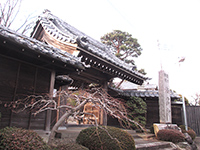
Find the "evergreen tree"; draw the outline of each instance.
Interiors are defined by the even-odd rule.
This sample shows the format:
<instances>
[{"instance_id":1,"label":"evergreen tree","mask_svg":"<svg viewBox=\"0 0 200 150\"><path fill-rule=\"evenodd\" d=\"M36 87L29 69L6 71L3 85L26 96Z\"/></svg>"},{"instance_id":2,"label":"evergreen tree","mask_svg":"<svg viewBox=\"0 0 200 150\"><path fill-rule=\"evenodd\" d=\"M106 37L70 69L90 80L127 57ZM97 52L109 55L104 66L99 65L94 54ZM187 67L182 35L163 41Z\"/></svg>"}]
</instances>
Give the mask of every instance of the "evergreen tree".
<instances>
[{"instance_id":1,"label":"evergreen tree","mask_svg":"<svg viewBox=\"0 0 200 150\"><path fill-rule=\"evenodd\" d=\"M119 30L115 30L112 32L108 33L101 37L101 42L107 45L114 47L114 52L118 58L119 57L122 60L128 63L133 63L131 64L135 65L133 58L136 57L140 56L141 54L142 49L137 39L132 37L132 35L127 32L123 32Z\"/></svg>"},{"instance_id":2,"label":"evergreen tree","mask_svg":"<svg viewBox=\"0 0 200 150\"><path fill-rule=\"evenodd\" d=\"M131 97L126 103L127 107L128 117L133 120L138 122L141 126L145 126L146 124L146 119L145 115L147 111L147 107L146 103L142 98L138 97ZM133 124L132 127L134 128L138 128Z\"/></svg>"}]
</instances>

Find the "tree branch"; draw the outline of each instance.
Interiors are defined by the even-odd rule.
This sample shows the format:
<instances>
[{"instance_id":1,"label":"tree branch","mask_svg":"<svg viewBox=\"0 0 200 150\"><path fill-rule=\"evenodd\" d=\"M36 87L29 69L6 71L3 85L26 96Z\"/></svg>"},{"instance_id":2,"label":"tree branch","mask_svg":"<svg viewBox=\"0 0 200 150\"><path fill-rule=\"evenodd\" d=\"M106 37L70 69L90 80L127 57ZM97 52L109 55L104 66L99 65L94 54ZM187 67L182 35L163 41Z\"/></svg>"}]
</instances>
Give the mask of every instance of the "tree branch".
<instances>
[{"instance_id":1,"label":"tree branch","mask_svg":"<svg viewBox=\"0 0 200 150\"><path fill-rule=\"evenodd\" d=\"M23 99L20 99L8 105L8 107L12 109L14 113L15 112L20 112L25 110L26 109L30 109L31 113L35 115L41 112L48 110L58 110L62 108L66 108L66 112L60 118L56 123L53 128L49 138L49 144L51 143L54 138L55 134L56 131L61 124L71 116L72 116L77 119L77 117L78 119L80 114L83 114L89 122L94 122L95 125L98 126L97 118L96 118L95 114L88 112L83 112L82 108L83 108L86 103L91 103L92 107L96 107L96 109L103 109L107 114L112 116L116 118L120 121L120 120L126 122L129 126L128 122L133 123L140 127L143 131L144 129L140 124L135 121L128 118L125 106L124 107L123 102L117 99L110 96L104 89L100 88L92 88L94 89L87 90L69 91L68 93L65 91L61 91L56 95L60 96L67 101L67 104L62 105L58 106L56 100L57 98L53 99L49 99L49 97L47 96L42 96L30 95ZM90 116L94 117L94 120L91 119ZM87 113L89 116L86 116Z\"/></svg>"}]
</instances>

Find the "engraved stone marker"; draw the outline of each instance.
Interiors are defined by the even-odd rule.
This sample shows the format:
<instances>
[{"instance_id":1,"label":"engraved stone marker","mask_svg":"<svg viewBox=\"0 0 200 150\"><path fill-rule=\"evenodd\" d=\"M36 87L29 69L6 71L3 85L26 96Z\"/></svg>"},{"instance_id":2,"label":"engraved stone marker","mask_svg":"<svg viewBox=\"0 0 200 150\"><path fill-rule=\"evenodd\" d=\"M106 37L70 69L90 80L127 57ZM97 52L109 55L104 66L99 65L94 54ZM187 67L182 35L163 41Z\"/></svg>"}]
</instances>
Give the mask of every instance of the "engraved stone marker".
<instances>
[{"instance_id":1,"label":"engraved stone marker","mask_svg":"<svg viewBox=\"0 0 200 150\"><path fill-rule=\"evenodd\" d=\"M159 109L160 119L160 123L164 123L164 124L168 123L166 124L172 123L171 110L171 101L169 85L169 81L168 74L165 73L164 70L161 70L159 73Z\"/></svg>"}]
</instances>

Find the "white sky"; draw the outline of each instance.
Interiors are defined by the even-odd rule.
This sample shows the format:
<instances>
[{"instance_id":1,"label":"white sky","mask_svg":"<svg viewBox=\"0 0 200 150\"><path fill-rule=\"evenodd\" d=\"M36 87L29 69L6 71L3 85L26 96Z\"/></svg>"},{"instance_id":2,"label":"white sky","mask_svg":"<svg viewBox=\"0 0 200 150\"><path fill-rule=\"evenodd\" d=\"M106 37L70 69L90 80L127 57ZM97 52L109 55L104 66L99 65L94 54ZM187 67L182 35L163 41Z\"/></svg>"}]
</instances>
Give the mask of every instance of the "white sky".
<instances>
[{"instance_id":1,"label":"white sky","mask_svg":"<svg viewBox=\"0 0 200 150\"><path fill-rule=\"evenodd\" d=\"M128 32L135 38L137 38L143 49L142 55L135 60L139 70L140 68L144 68L147 73L147 76L151 78L150 83L154 84L158 84L158 72L161 68L161 62L164 70L169 74L170 88L186 96L190 100L194 99L191 96L198 92L200 93L199 85L200 81L200 72L198 66L200 63L199 55L200 45L200 0L122 0L58 0L54 1L46 0L36 0L32 1L28 0L23 0L19 16L18 17L18 22L25 18L29 14L33 14L33 16L37 16L41 14L44 9L49 9L52 13L81 31L94 38L100 41L100 37L107 33L117 29ZM186 58L179 68L178 62L178 58L183 56ZM158 49L158 39L161 46Z\"/></svg>"}]
</instances>

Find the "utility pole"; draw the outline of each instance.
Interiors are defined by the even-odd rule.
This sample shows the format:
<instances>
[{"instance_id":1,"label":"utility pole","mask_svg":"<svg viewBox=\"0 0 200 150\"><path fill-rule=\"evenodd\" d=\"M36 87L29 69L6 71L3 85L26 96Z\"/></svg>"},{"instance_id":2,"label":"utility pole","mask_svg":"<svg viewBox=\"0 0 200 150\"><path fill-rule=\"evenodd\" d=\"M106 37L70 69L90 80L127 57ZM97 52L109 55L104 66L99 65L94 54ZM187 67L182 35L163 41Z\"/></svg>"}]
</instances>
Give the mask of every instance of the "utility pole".
<instances>
[{"instance_id":1,"label":"utility pole","mask_svg":"<svg viewBox=\"0 0 200 150\"><path fill-rule=\"evenodd\" d=\"M182 95L182 101L183 105L182 103L183 110L184 122L185 126L185 130L188 131L188 127L187 118L186 112L185 99L183 93ZM179 61L179 66L180 68L180 63L184 62L185 61L185 57L182 57Z\"/></svg>"},{"instance_id":2,"label":"utility pole","mask_svg":"<svg viewBox=\"0 0 200 150\"><path fill-rule=\"evenodd\" d=\"M183 108L184 122L185 126L185 130L188 131L187 117L186 112L185 100L183 94L182 97L182 101L183 105L182 103Z\"/></svg>"}]
</instances>

